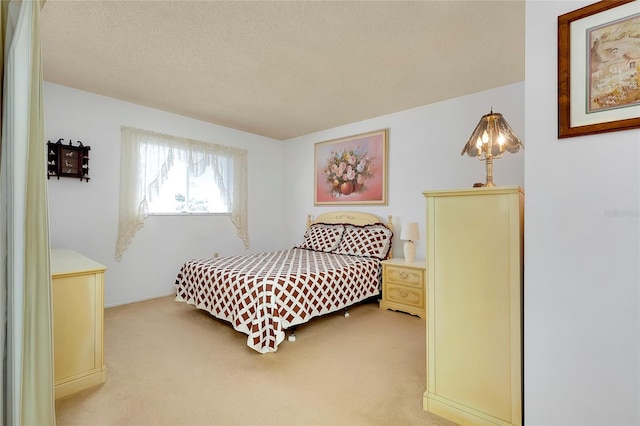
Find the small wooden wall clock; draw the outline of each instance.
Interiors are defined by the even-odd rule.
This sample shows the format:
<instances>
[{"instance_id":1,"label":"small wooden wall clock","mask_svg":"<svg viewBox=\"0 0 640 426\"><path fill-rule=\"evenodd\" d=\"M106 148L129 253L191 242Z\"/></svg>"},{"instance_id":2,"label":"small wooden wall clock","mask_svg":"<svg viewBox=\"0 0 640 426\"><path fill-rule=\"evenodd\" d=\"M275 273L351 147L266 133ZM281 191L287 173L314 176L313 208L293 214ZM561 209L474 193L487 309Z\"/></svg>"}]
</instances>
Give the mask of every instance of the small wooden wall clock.
<instances>
[{"instance_id":1,"label":"small wooden wall clock","mask_svg":"<svg viewBox=\"0 0 640 426\"><path fill-rule=\"evenodd\" d=\"M89 181L89 153L90 147L83 145L82 141L77 141L78 146L73 146L71 139L68 144L63 144L63 140L61 137L57 142L53 143L49 140L47 144L48 155L47 178L54 176L58 178L63 177L79 178L81 182L83 180Z\"/></svg>"}]
</instances>

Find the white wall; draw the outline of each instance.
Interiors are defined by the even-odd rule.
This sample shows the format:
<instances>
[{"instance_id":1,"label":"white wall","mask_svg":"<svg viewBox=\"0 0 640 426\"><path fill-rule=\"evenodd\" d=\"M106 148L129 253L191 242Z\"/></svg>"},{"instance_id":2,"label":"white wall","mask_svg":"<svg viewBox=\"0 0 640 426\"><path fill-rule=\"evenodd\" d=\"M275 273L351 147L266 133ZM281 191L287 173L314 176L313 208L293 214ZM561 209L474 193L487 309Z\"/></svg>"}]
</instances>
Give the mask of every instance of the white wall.
<instances>
[{"instance_id":1,"label":"white wall","mask_svg":"<svg viewBox=\"0 0 640 426\"><path fill-rule=\"evenodd\" d=\"M63 137L66 143L71 139L91 146L89 167L91 180L87 183L71 178L51 179L48 183L51 244L53 248L71 248L107 266L105 289L105 306L111 306L171 294L174 290L173 284L180 266L185 260L196 257L207 257L218 251L221 255L244 254L245 250L228 217L197 216L193 217L167 216L147 218L144 228L138 232L120 262L114 261L118 227L120 140L120 126L126 125L203 141L248 149L249 215L250 253L284 248L280 236L283 232L282 171L282 142L230 129L50 83L45 83L45 138L53 142Z\"/></svg>"},{"instance_id":2,"label":"white wall","mask_svg":"<svg viewBox=\"0 0 640 426\"><path fill-rule=\"evenodd\" d=\"M300 218L336 209L364 211L375 214L384 219L392 214L395 232L394 245L394 256L403 257L402 242L398 238L402 223L412 221L419 222L421 240L417 244L416 258L424 260L426 243L425 234L426 201L421 192L428 190L472 187L475 182L485 182L485 163L460 153L482 116L493 110L502 114L527 147L527 142L524 136L524 81L499 88L412 109L292 139L285 142L285 155L287 167L285 174L285 195L290 201L286 214L291 225L288 229L288 244L297 243L304 230L304 223ZM314 143L376 130L389 128L388 153L388 206L365 205L353 206L314 206ZM494 161L494 182L499 186L524 186L524 165L525 149L516 154L507 154L502 158Z\"/></svg>"},{"instance_id":3,"label":"white wall","mask_svg":"<svg viewBox=\"0 0 640 426\"><path fill-rule=\"evenodd\" d=\"M525 209L525 420L527 425L640 425L640 349L639 193L640 129L558 140L557 135L557 16L594 2L588 1L549 2L528 1L526 13L526 78L525 97L527 150L525 160L526 198Z\"/></svg>"}]
</instances>

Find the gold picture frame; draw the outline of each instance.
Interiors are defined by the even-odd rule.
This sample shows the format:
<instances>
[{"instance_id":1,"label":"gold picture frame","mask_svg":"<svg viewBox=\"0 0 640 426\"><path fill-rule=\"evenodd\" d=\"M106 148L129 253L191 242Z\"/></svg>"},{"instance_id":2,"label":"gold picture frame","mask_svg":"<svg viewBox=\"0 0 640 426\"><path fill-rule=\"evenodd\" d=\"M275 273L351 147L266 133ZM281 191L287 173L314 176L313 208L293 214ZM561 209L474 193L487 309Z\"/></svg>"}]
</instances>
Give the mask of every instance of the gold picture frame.
<instances>
[{"instance_id":1,"label":"gold picture frame","mask_svg":"<svg viewBox=\"0 0 640 426\"><path fill-rule=\"evenodd\" d=\"M314 205L345 205L372 204L387 205L387 160L388 128L367 133L316 143L314 155L315 162L314 173L315 196Z\"/></svg>"},{"instance_id":2,"label":"gold picture frame","mask_svg":"<svg viewBox=\"0 0 640 426\"><path fill-rule=\"evenodd\" d=\"M563 138L640 128L640 3L633 0L601 1L562 15L558 17L558 137Z\"/></svg>"}]
</instances>

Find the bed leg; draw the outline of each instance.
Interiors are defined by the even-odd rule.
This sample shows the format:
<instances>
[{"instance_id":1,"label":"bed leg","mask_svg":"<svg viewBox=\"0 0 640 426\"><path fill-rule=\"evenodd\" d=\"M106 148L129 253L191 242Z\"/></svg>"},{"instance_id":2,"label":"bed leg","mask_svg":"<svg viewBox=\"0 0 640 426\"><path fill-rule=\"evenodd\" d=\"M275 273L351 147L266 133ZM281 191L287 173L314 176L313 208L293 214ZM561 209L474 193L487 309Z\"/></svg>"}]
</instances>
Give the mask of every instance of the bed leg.
<instances>
[{"instance_id":1,"label":"bed leg","mask_svg":"<svg viewBox=\"0 0 640 426\"><path fill-rule=\"evenodd\" d=\"M296 327L292 327L290 333L288 337L288 341L292 342L296 341L296 337L295 333Z\"/></svg>"},{"instance_id":2,"label":"bed leg","mask_svg":"<svg viewBox=\"0 0 640 426\"><path fill-rule=\"evenodd\" d=\"M350 316L350 314L347 307L346 309L345 307L343 314L343 315L345 318Z\"/></svg>"}]
</instances>

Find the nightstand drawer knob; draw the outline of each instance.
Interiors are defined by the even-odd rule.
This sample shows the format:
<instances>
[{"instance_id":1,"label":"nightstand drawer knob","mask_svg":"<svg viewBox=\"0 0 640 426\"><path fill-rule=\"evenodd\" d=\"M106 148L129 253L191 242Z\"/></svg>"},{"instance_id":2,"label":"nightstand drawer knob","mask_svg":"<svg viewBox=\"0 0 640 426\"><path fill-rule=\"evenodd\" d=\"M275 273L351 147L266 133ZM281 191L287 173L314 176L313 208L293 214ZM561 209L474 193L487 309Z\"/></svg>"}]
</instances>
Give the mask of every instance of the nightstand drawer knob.
<instances>
[{"instance_id":1,"label":"nightstand drawer knob","mask_svg":"<svg viewBox=\"0 0 640 426\"><path fill-rule=\"evenodd\" d=\"M399 275L400 275L400 277L404 280L408 278L409 276L409 274L405 271L401 271Z\"/></svg>"},{"instance_id":2,"label":"nightstand drawer knob","mask_svg":"<svg viewBox=\"0 0 640 426\"><path fill-rule=\"evenodd\" d=\"M399 290L399 293L400 297L405 298L407 297L409 293L407 292L409 291L403 290Z\"/></svg>"}]
</instances>

